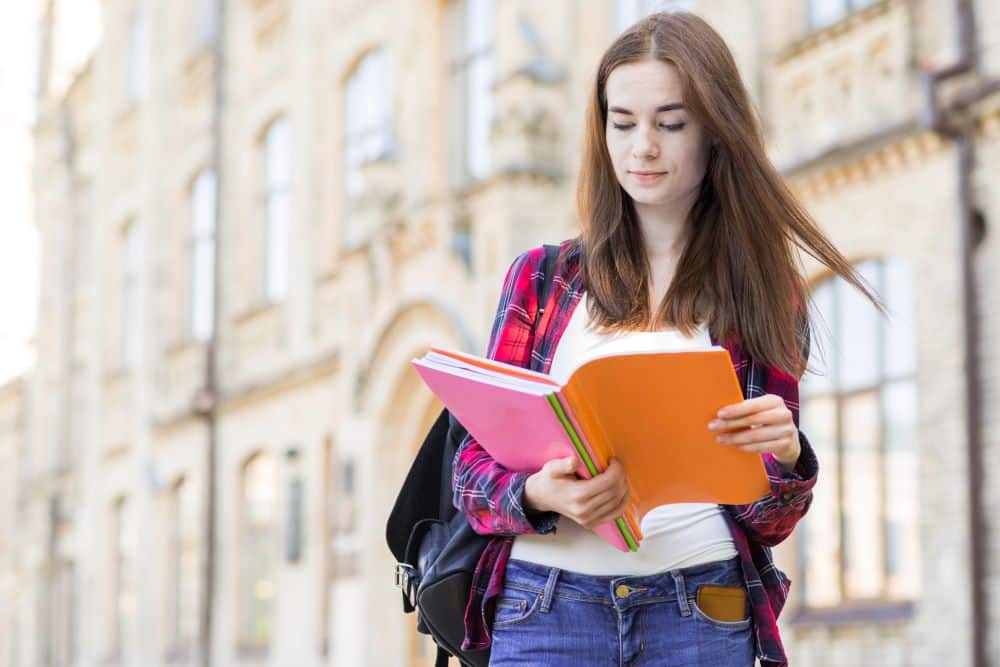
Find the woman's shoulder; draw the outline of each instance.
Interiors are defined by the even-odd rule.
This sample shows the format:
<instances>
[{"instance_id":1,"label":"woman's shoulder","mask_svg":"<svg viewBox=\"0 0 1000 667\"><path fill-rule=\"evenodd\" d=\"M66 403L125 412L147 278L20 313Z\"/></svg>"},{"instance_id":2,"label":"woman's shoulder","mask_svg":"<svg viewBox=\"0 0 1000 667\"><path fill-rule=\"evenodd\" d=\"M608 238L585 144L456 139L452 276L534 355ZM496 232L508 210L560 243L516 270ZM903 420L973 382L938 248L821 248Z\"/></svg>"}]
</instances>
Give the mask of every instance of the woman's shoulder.
<instances>
[{"instance_id":1,"label":"woman's shoulder","mask_svg":"<svg viewBox=\"0 0 1000 667\"><path fill-rule=\"evenodd\" d=\"M513 261L512 265L526 265L535 273L543 265L546 257L546 247L550 245L558 247L557 266L561 269L567 266L578 264L582 245L580 237L565 239L557 243L540 245L524 251Z\"/></svg>"}]
</instances>

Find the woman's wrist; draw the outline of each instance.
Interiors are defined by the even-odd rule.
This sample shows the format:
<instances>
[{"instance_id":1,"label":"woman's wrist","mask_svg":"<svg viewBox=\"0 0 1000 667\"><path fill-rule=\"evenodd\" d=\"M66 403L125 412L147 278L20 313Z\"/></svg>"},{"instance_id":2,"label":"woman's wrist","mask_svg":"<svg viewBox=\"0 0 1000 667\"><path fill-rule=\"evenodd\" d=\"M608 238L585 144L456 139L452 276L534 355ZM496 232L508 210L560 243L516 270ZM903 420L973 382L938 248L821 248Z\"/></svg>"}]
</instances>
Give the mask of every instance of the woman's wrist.
<instances>
[{"instance_id":1,"label":"woman's wrist","mask_svg":"<svg viewBox=\"0 0 1000 667\"><path fill-rule=\"evenodd\" d=\"M773 451L772 455L777 463L787 472L794 471L801 453L801 446L797 433L793 445L784 451Z\"/></svg>"}]
</instances>

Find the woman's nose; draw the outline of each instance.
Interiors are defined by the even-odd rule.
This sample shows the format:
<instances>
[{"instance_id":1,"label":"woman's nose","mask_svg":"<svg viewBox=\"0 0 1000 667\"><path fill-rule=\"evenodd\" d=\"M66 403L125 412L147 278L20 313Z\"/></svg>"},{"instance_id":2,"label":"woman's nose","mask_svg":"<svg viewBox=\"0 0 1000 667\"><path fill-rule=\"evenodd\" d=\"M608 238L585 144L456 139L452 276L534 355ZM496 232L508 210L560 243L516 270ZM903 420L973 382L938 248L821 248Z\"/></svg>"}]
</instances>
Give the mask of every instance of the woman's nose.
<instances>
[{"instance_id":1,"label":"woman's nose","mask_svg":"<svg viewBox=\"0 0 1000 667\"><path fill-rule=\"evenodd\" d=\"M633 156L639 159L654 158L658 156L659 152L659 146L657 134L649 129L641 130L637 133L635 142L633 146Z\"/></svg>"}]
</instances>

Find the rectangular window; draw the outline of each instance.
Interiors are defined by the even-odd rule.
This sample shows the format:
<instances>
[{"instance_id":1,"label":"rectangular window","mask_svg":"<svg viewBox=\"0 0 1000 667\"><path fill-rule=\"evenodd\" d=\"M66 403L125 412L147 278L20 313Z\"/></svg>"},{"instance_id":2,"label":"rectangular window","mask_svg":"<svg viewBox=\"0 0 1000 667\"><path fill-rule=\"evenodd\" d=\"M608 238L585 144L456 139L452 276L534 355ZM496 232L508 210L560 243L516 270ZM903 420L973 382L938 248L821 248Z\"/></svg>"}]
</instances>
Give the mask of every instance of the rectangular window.
<instances>
[{"instance_id":1,"label":"rectangular window","mask_svg":"<svg viewBox=\"0 0 1000 667\"><path fill-rule=\"evenodd\" d=\"M615 0L615 25L618 33L628 28L643 18L651 14L664 11L695 11L694 0Z\"/></svg>"},{"instance_id":2,"label":"rectangular window","mask_svg":"<svg viewBox=\"0 0 1000 667\"><path fill-rule=\"evenodd\" d=\"M820 29L837 22L852 12L860 10L873 4L879 0L808 0L808 20L810 29Z\"/></svg>"},{"instance_id":3,"label":"rectangular window","mask_svg":"<svg viewBox=\"0 0 1000 667\"><path fill-rule=\"evenodd\" d=\"M182 479L170 490L168 513L169 612L168 623L169 653L176 657L187 657L195 650L199 623L199 558L198 541L199 529L197 500L191 481Z\"/></svg>"},{"instance_id":4,"label":"rectangular window","mask_svg":"<svg viewBox=\"0 0 1000 667\"><path fill-rule=\"evenodd\" d=\"M453 179L458 185L485 179L491 170L491 131L494 109L492 88L495 76L494 35L494 20L495 10L493 0L456 0L451 7L451 31L454 43L451 66L451 85L453 99L457 102L456 117L460 124L460 132L453 136L455 148L452 152L458 168L453 170Z\"/></svg>"},{"instance_id":5,"label":"rectangular window","mask_svg":"<svg viewBox=\"0 0 1000 667\"><path fill-rule=\"evenodd\" d=\"M242 480L242 505L240 568L240 643L242 649L256 653L267 650L273 635L275 584L275 574L279 544L276 530L277 508L277 472L273 457L259 453L244 465Z\"/></svg>"},{"instance_id":6,"label":"rectangular window","mask_svg":"<svg viewBox=\"0 0 1000 667\"><path fill-rule=\"evenodd\" d=\"M126 369L133 369L139 366L142 348L141 314L140 309L142 252L139 223L135 219L126 225L122 242L122 261L123 269L121 327L122 353L121 366Z\"/></svg>"},{"instance_id":7,"label":"rectangular window","mask_svg":"<svg viewBox=\"0 0 1000 667\"><path fill-rule=\"evenodd\" d=\"M388 50L382 46L370 52L361 60L348 80L346 90L345 157L346 191L349 196L356 196L362 193L365 187L362 168L366 163L392 157L395 153L393 122L394 81Z\"/></svg>"},{"instance_id":8,"label":"rectangular window","mask_svg":"<svg viewBox=\"0 0 1000 667\"><path fill-rule=\"evenodd\" d=\"M132 653L131 647L135 636L136 603L134 571L135 558L134 530L131 505L125 498L121 498L113 504L111 520L112 558L111 562L112 574L111 578L112 592L110 599L112 610L111 659L116 663L127 664L131 663Z\"/></svg>"},{"instance_id":9,"label":"rectangular window","mask_svg":"<svg viewBox=\"0 0 1000 667\"><path fill-rule=\"evenodd\" d=\"M265 300L272 302L281 301L287 296L289 276L289 242L291 210L291 197L290 192L292 151L290 129L287 121L282 117L272 123L265 136L264 153L264 237L263 242L264 252L263 291Z\"/></svg>"},{"instance_id":10,"label":"rectangular window","mask_svg":"<svg viewBox=\"0 0 1000 667\"><path fill-rule=\"evenodd\" d=\"M198 174L191 191L190 212L191 219L190 262L190 308L188 317L190 337L197 340L206 340L211 337L214 327L214 297L215 227L217 184L215 173L211 170L204 170Z\"/></svg>"},{"instance_id":11,"label":"rectangular window","mask_svg":"<svg viewBox=\"0 0 1000 667\"><path fill-rule=\"evenodd\" d=\"M914 304L912 278L905 264L893 258L858 263L857 272L885 299L890 318L885 318L854 288L837 276L814 287L810 307L815 330L808 372L801 381L802 431L808 435L824 468L823 482L814 489L814 501L802 524L805 529L798 537L808 543L799 548L805 607L826 609L853 602L889 604L912 600L919 592L920 574L918 504L916 345L912 327Z\"/></svg>"},{"instance_id":12,"label":"rectangular window","mask_svg":"<svg viewBox=\"0 0 1000 667\"><path fill-rule=\"evenodd\" d=\"M136 103L142 101L146 96L148 84L148 62L149 54L144 14L141 0L135 0L129 18L129 42L127 68L127 85L128 99L130 103Z\"/></svg>"},{"instance_id":13,"label":"rectangular window","mask_svg":"<svg viewBox=\"0 0 1000 667\"><path fill-rule=\"evenodd\" d=\"M219 4L218 0L190 0L192 4L192 29L191 33L195 41L195 49L213 45L218 35Z\"/></svg>"}]
</instances>

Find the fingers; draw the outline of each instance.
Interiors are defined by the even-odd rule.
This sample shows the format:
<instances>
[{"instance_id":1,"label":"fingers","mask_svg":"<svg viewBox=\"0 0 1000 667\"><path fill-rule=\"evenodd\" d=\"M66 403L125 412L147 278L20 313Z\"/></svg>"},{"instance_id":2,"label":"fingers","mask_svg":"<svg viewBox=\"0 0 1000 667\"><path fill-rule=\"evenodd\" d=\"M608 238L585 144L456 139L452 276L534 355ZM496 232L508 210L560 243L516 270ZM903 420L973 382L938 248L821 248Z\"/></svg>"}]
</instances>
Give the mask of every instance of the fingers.
<instances>
[{"instance_id":1,"label":"fingers","mask_svg":"<svg viewBox=\"0 0 1000 667\"><path fill-rule=\"evenodd\" d=\"M720 419L728 420L746 417L762 411L778 408L784 405L784 401L781 397L774 394L766 394L752 399L748 399L738 403L726 406L719 410L718 415Z\"/></svg>"},{"instance_id":2,"label":"fingers","mask_svg":"<svg viewBox=\"0 0 1000 667\"><path fill-rule=\"evenodd\" d=\"M624 482L624 470L620 462L616 459L611 459L606 469L595 476L585 481L581 487L590 495L594 495L611 488Z\"/></svg>"},{"instance_id":3,"label":"fingers","mask_svg":"<svg viewBox=\"0 0 1000 667\"><path fill-rule=\"evenodd\" d=\"M739 445L744 445L774 440L786 440L792 437L797 430L794 425L787 425L783 424L779 426L762 426L758 428L746 429L736 433L729 433L718 436L716 440L722 444Z\"/></svg>"},{"instance_id":4,"label":"fingers","mask_svg":"<svg viewBox=\"0 0 1000 667\"><path fill-rule=\"evenodd\" d=\"M599 507L592 513L584 517L585 521L580 523L586 528L591 529L594 527L615 519L623 515L628 505L629 498L627 492L620 497L614 497L608 502Z\"/></svg>"},{"instance_id":5,"label":"fingers","mask_svg":"<svg viewBox=\"0 0 1000 667\"><path fill-rule=\"evenodd\" d=\"M739 418L733 419L714 419L709 425L710 430L720 432L735 430L757 425L779 424L792 421L792 413L782 402L780 406Z\"/></svg>"},{"instance_id":6,"label":"fingers","mask_svg":"<svg viewBox=\"0 0 1000 667\"><path fill-rule=\"evenodd\" d=\"M554 476L566 476L572 474L576 469L578 460L574 457L566 457L568 458L553 459L544 464L543 468L547 474Z\"/></svg>"}]
</instances>

